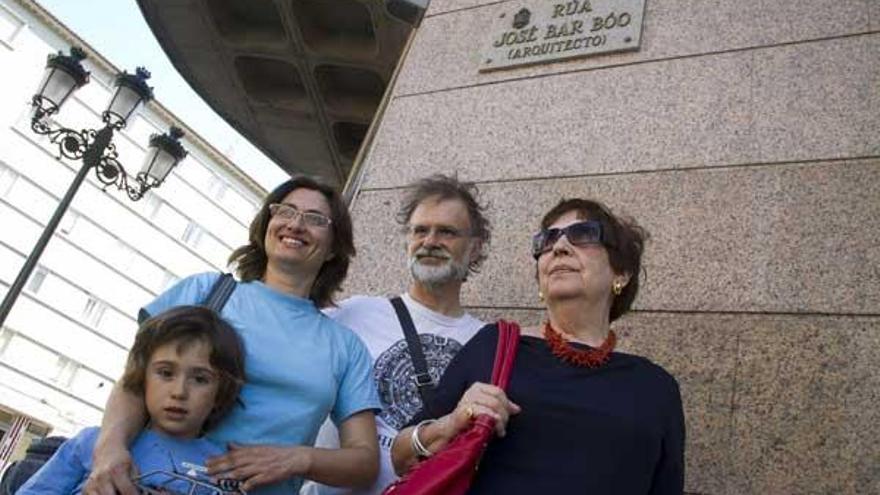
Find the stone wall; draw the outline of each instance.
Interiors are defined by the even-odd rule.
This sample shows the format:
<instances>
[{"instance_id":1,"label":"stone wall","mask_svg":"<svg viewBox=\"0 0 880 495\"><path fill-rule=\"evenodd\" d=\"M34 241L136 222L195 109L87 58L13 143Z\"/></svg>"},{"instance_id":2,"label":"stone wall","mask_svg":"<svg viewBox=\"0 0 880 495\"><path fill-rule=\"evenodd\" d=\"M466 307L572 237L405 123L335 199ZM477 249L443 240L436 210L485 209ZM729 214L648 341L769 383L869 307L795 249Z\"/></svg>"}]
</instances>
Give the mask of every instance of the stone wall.
<instances>
[{"instance_id":1,"label":"stone wall","mask_svg":"<svg viewBox=\"0 0 880 495\"><path fill-rule=\"evenodd\" d=\"M478 183L490 205L494 229L490 255L482 273L466 284L464 299L471 310L487 318L508 317L532 324L541 320L528 244L540 216L561 197L592 196L639 220L652 234L636 310L617 325L623 350L648 356L674 373L681 384L687 419L687 491L702 494L789 493L880 493L880 373L874 368L880 360L880 154L880 2L873 0L805 0L800 2L647 0L640 51L487 73L477 72L489 20L519 7L517 1L435 0L415 39L366 162L366 179L353 207L359 252L347 291L395 294L406 286L404 242L393 219L406 183L434 172L453 173Z\"/></svg>"}]
</instances>

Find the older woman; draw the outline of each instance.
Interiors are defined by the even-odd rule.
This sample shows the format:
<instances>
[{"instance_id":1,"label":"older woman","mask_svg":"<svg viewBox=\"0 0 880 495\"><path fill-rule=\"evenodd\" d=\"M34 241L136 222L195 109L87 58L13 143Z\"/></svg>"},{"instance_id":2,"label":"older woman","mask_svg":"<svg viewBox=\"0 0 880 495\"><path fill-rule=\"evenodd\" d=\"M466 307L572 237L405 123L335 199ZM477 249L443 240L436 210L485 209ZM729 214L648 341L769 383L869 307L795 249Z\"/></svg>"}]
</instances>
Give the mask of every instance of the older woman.
<instances>
[{"instance_id":1,"label":"older woman","mask_svg":"<svg viewBox=\"0 0 880 495\"><path fill-rule=\"evenodd\" d=\"M424 411L412 421L416 426L400 431L392 451L397 472L404 472L418 459L414 448L424 447L423 455L440 450L479 413L494 415L498 437L486 449L469 494L682 494L683 486L684 423L678 384L670 374L643 357L613 351L617 340L609 324L627 312L636 296L645 232L631 221L614 216L605 206L591 200L571 199L560 202L546 214L533 241L539 296L546 306L546 321L541 327L524 329L507 393L488 384L497 340L494 325L482 329L453 360L441 381L433 411L441 416L432 420Z\"/></svg>"},{"instance_id":2,"label":"older woman","mask_svg":"<svg viewBox=\"0 0 880 495\"><path fill-rule=\"evenodd\" d=\"M240 333L246 350L246 382L241 393L241 403L213 430L207 433L208 438L231 448L229 453L208 461L208 475L244 480L243 489L259 494L296 494L304 477L338 487L368 485L375 478L378 467L378 450L374 411L381 407L372 379L370 355L355 334L324 316L318 308L331 304L331 297L345 277L354 250L350 217L340 195L333 189L303 176L286 181L268 195L250 226L249 243L233 252L229 260L234 263L240 280L221 313ZM94 469L84 492L91 494L136 494L128 473L131 463L126 446L145 421L144 402L118 386L109 399L94 457ZM144 312L152 315L172 306L202 303L220 274L208 273L187 277L145 307ZM329 414L340 430L340 449L312 449L319 426Z\"/></svg>"}]
</instances>

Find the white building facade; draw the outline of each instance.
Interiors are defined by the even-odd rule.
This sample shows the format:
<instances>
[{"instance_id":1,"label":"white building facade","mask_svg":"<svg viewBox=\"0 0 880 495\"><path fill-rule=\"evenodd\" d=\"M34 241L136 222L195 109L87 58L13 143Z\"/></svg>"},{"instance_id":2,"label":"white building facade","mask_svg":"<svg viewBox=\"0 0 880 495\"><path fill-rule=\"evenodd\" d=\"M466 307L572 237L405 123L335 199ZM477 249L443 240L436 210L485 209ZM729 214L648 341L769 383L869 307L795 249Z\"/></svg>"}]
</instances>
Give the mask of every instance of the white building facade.
<instances>
[{"instance_id":1,"label":"white building facade","mask_svg":"<svg viewBox=\"0 0 880 495\"><path fill-rule=\"evenodd\" d=\"M104 191L92 171L80 189L0 332L0 470L12 459L20 458L32 438L53 434L70 436L84 426L98 424L109 392L120 375L137 327L137 309L182 277L199 272L225 270L228 254L246 241L248 224L266 191L157 102L146 105L114 139L120 161L131 174L141 166L150 134L165 133L172 124L185 129L184 145L189 153L163 184L136 203L112 187ZM91 82L73 94L54 121L72 129L101 128L100 115L113 93L113 80L119 71L33 1L0 0L0 64L7 72L0 79L0 298L5 295L81 164L57 159L58 147L30 130L30 99L41 77L47 55L81 45L90 56L82 63L91 73Z\"/></svg>"}]
</instances>

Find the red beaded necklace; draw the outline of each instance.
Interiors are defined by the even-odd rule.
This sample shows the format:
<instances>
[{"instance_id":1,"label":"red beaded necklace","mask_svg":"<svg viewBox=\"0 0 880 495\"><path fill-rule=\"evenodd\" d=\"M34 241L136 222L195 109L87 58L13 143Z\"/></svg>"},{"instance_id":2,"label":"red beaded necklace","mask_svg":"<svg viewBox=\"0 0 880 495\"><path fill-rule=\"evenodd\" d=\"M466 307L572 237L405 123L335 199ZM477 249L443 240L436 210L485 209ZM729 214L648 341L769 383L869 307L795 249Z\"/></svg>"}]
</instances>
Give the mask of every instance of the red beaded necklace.
<instances>
[{"instance_id":1,"label":"red beaded necklace","mask_svg":"<svg viewBox=\"0 0 880 495\"><path fill-rule=\"evenodd\" d=\"M548 320L544 326L543 334L552 353L560 359L572 365L589 368L596 368L602 366L610 359L610 355L616 344L616 336L614 332L609 330L608 336L600 347L583 350L577 349L571 346L563 335L551 326Z\"/></svg>"}]
</instances>

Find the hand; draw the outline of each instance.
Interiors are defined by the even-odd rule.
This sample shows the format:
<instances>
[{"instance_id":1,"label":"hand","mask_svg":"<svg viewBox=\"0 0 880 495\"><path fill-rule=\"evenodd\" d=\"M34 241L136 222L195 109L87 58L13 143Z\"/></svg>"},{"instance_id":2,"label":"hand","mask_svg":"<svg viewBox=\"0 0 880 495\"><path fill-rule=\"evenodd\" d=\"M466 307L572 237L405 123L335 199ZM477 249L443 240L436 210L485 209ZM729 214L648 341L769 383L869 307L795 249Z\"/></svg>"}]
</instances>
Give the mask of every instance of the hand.
<instances>
[{"instance_id":1,"label":"hand","mask_svg":"<svg viewBox=\"0 0 880 495\"><path fill-rule=\"evenodd\" d=\"M94 453L93 468L82 491L86 495L135 495L140 493L131 480L137 476L137 470L132 461L129 451L124 447L96 447Z\"/></svg>"},{"instance_id":2,"label":"hand","mask_svg":"<svg viewBox=\"0 0 880 495\"><path fill-rule=\"evenodd\" d=\"M498 387L488 384L477 382L472 385L463 395L454 411L445 417L443 419L453 436L467 427L474 418L481 414L487 414L495 419L495 428L498 436L503 438L506 434L506 425L510 415L519 413L521 408L507 397L504 391Z\"/></svg>"},{"instance_id":3,"label":"hand","mask_svg":"<svg viewBox=\"0 0 880 495\"><path fill-rule=\"evenodd\" d=\"M285 480L297 476L301 476L308 472L310 465L309 449L305 447L251 446L244 446L230 443L227 454L211 458L207 461L208 475L217 478L232 478L243 482L241 487L245 492L257 487Z\"/></svg>"}]
</instances>

